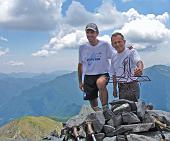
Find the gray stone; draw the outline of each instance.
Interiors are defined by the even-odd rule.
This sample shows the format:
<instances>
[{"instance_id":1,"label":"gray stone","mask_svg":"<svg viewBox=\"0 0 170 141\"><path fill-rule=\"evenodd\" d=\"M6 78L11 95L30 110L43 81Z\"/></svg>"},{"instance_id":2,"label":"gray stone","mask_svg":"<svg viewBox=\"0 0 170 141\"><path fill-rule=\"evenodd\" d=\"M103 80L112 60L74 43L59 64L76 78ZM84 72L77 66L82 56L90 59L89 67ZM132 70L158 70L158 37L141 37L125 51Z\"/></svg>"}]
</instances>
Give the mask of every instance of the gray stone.
<instances>
[{"instance_id":1,"label":"gray stone","mask_svg":"<svg viewBox=\"0 0 170 141\"><path fill-rule=\"evenodd\" d=\"M108 137L104 138L104 140L102 141L116 141L116 136L112 137Z\"/></svg>"},{"instance_id":2,"label":"gray stone","mask_svg":"<svg viewBox=\"0 0 170 141\"><path fill-rule=\"evenodd\" d=\"M118 128L121 132L121 129L127 131L125 130L129 131L128 130L132 132L133 133L135 133L147 131L150 129L154 128L155 126L155 124L153 123L142 123L138 124L134 124L126 125L122 125Z\"/></svg>"},{"instance_id":3,"label":"gray stone","mask_svg":"<svg viewBox=\"0 0 170 141\"><path fill-rule=\"evenodd\" d=\"M79 126L82 125L85 120L86 120L87 116L91 114L91 113L95 113L95 111L93 111L91 107L84 105L81 110L79 114L80 115L75 116L71 118L66 122L66 126L69 128L71 128L75 126Z\"/></svg>"},{"instance_id":4,"label":"gray stone","mask_svg":"<svg viewBox=\"0 0 170 141\"><path fill-rule=\"evenodd\" d=\"M146 106L144 101L140 100L137 102L136 101L137 112L137 116L141 118L145 115L146 110Z\"/></svg>"},{"instance_id":5,"label":"gray stone","mask_svg":"<svg viewBox=\"0 0 170 141\"><path fill-rule=\"evenodd\" d=\"M114 115L114 114L108 107L104 112L103 110L103 114L104 116L106 121L110 120Z\"/></svg>"},{"instance_id":6,"label":"gray stone","mask_svg":"<svg viewBox=\"0 0 170 141\"><path fill-rule=\"evenodd\" d=\"M127 135L117 135L116 137L116 141L127 141Z\"/></svg>"},{"instance_id":7,"label":"gray stone","mask_svg":"<svg viewBox=\"0 0 170 141\"><path fill-rule=\"evenodd\" d=\"M117 127L121 125L123 123L122 120L122 116L120 114L116 114L118 115L114 115L108 122L107 120L107 124L113 126L113 127Z\"/></svg>"},{"instance_id":8,"label":"gray stone","mask_svg":"<svg viewBox=\"0 0 170 141\"><path fill-rule=\"evenodd\" d=\"M99 134L95 134L96 141L103 141L103 140L105 136L105 134L103 133L97 133Z\"/></svg>"},{"instance_id":9,"label":"gray stone","mask_svg":"<svg viewBox=\"0 0 170 141\"><path fill-rule=\"evenodd\" d=\"M128 133L132 132L132 129L130 128L125 128L122 126L123 127L119 127L115 130L114 130L106 135L108 136L106 137L111 137L119 135L130 134Z\"/></svg>"},{"instance_id":10,"label":"gray stone","mask_svg":"<svg viewBox=\"0 0 170 141\"><path fill-rule=\"evenodd\" d=\"M106 135L107 137L109 133L114 131L116 129L112 126L108 125L104 125L103 128L103 130Z\"/></svg>"},{"instance_id":11,"label":"gray stone","mask_svg":"<svg viewBox=\"0 0 170 141\"><path fill-rule=\"evenodd\" d=\"M147 136L134 134L129 134L131 135L127 135L127 137L128 141L159 141L161 140L157 140L153 138Z\"/></svg>"},{"instance_id":12,"label":"gray stone","mask_svg":"<svg viewBox=\"0 0 170 141\"><path fill-rule=\"evenodd\" d=\"M86 119L85 121L91 121L95 132L98 133L102 130L103 126L105 123L105 119L102 111L97 111L99 112L89 114Z\"/></svg>"},{"instance_id":13,"label":"gray stone","mask_svg":"<svg viewBox=\"0 0 170 141\"><path fill-rule=\"evenodd\" d=\"M113 113L116 114L118 114L124 112L130 112L131 110L131 108L129 104L127 103L125 103L123 104L118 107L114 109L113 108Z\"/></svg>"},{"instance_id":14,"label":"gray stone","mask_svg":"<svg viewBox=\"0 0 170 141\"><path fill-rule=\"evenodd\" d=\"M131 124L140 123L141 122L139 118L138 119L137 115L131 112L123 112L122 115L122 119L124 124Z\"/></svg>"}]
</instances>

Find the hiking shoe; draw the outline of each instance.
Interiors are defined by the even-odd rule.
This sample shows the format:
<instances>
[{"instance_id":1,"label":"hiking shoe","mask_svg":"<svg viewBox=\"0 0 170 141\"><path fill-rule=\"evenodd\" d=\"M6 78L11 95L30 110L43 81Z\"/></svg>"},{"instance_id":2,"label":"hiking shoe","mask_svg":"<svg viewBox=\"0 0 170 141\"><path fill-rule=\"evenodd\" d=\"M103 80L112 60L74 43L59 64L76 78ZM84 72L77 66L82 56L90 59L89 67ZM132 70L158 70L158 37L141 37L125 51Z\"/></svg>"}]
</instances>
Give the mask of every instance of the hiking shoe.
<instances>
[{"instance_id":1,"label":"hiking shoe","mask_svg":"<svg viewBox=\"0 0 170 141\"><path fill-rule=\"evenodd\" d=\"M107 109L103 111L103 114L105 118L105 120L108 120L112 118L113 117L113 113L108 107Z\"/></svg>"}]
</instances>

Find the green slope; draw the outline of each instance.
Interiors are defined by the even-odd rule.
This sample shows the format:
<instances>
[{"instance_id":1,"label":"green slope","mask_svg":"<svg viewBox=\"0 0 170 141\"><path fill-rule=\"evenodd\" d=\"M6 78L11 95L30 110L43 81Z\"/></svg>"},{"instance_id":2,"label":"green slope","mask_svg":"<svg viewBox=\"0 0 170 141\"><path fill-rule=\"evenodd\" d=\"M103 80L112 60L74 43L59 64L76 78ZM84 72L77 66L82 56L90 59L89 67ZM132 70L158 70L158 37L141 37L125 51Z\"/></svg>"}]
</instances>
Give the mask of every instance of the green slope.
<instances>
[{"instance_id":1,"label":"green slope","mask_svg":"<svg viewBox=\"0 0 170 141\"><path fill-rule=\"evenodd\" d=\"M38 117L32 116L28 116L12 121L9 123L0 128L0 139L10 138L13 139L24 139L39 140L43 138L41 137L47 136L50 132L56 130L59 134L62 127L62 123L47 117L37 116Z\"/></svg>"}]
</instances>

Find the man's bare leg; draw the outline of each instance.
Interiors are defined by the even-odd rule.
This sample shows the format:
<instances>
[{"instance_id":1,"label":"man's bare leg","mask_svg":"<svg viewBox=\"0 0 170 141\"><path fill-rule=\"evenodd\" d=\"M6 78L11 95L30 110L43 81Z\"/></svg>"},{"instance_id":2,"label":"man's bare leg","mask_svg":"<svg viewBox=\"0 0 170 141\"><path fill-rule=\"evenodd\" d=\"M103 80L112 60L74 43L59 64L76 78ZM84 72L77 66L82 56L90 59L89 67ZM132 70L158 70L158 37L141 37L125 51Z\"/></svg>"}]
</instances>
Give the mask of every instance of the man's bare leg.
<instances>
[{"instance_id":1,"label":"man's bare leg","mask_svg":"<svg viewBox=\"0 0 170 141\"><path fill-rule=\"evenodd\" d=\"M108 91L106 87L107 82L108 80L106 79L109 79L104 76L100 76L102 77L99 77L96 83L99 90L100 99L102 104L103 110L105 110L105 108L108 108Z\"/></svg>"},{"instance_id":2,"label":"man's bare leg","mask_svg":"<svg viewBox=\"0 0 170 141\"><path fill-rule=\"evenodd\" d=\"M93 100L90 100L90 104L93 110L96 111L100 111L100 108L98 106L98 99L97 98Z\"/></svg>"}]
</instances>

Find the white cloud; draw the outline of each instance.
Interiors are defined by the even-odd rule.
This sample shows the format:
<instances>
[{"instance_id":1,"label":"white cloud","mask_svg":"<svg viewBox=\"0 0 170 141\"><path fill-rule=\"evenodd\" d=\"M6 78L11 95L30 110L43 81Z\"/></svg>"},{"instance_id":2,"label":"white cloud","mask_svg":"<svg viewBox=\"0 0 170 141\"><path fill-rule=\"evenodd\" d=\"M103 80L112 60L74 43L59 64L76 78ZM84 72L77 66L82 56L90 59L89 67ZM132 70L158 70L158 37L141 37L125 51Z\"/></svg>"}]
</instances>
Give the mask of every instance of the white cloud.
<instances>
[{"instance_id":1,"label":"white cloud","mask_svg":"<svg viewBox=\"0 0 170 141\"><path fill-rule=\"evenodd\" d=\"M32 56L47 57L49 54L48 50L39 50L41 51L37 51L37 52L32 54Z\"/></svg>"},{"instance_id":2,"label":"white cloud","mask_svg":"<svg viewBox=\"0 0 170 141\"><path fill-rule=\"evenodd\" d=\"M54 29L57 24L59 24L58 22L61 17L61 12L62 0L0 0L0 26L7 28L21 29L23 30L27 29L28 30L45 30Z\"/></svg>"},{"instance_id":3,"label":"white cloud","mask_svg":"<svg viewBox=\"0 0 170 141\"><path fill-rule=\"evenodd\" d=\"M0 56L2 56L6 55L9 51L9 49L8 48L4 49L1 49L0 47Z\"/></svg>"},{"instance_id":4,"label":"white cloud","mask_svg":"<svg viewBox=\"0 0 170 141\"><path fill-rule=\"evenodd\" d=\"M156 16L156 19L163 23L167 23L169 20L169 15L166 11L164 14Z\"/></svg>"},{"instance_id":5,"label":"white cloud","mask_svg":"<svg viewBox=\"0 0 170 141\"><path fill-rule=\"evenodd\" d=\"M54 50L55 51L43 49L34 53L32 53L32 56L37 57L48 57L50 55L58 53Z\"/></svg>"},{"instance_id":6,"label":"white cloud","mask_svg":"<svg viewBox=\"0 0 170 141\"><path fill-rule=\"evenodd\" d=\"M8 38L7 40L6 38L1 36L0 39L0 41L7 42L8 42Z\"/></svg>"},{"instance_id":7,"label":"white cloud","mask_svg":"<svg viewBox=\"0 0 170 141\"><path fill-rule=\"evenodd\" d=\"M5 64L13 66L21 66L26 65L22 62L16 61L11 61L4 63Z\"/></svg>"},{"instance_id":8,"label":"white cloud","mask_svg":"<svg viewBox=\"0 0 170 141\"><path fill-rule=\"evenodd\" d=\"M94 22L98 25L100 33L103 31L112 33L114 31L119 31L123 33L129 43L133 43L134 47L138 49L155 48L155 49L159 46L163 46L165 41L169 40L170 36L170 30L166 26L169 22L169 14L166 12L162 14L158 15L151 14L145 15L138 13L133 7L126 12L121 12L116 9L115 5L113 5L111 1L103 1L102 5L97 8L95 12L91 12L87 11L81 3L76 1L72 1L72 3L69 7L67 12L65 16L60 18L60 24L57 25L55 36L50 39L49 42L42 46L41 50L36 52L31 55L36 56L48 56L55 53L60 49L67 48L74 48L83 43L87 41L84 30L86 24L90 22ZM110 43L109 35L102 35L98 38L106 40Z\"/></svg>"},{"instance_id":9,"label":"white cloud","mask_svg":"<svg viewBox=\"0 0 170 141\"><path fill-rule=\"evenodd\" d=\"M69 7L66 13L66 17L65 15L64 20L65 23L70 25L74 27L78 27L82 26L87 22L91 21L94 17L94 15L86 10L85 8L80 2L72 1L72 3Z\"/></svg>"},{"instance_id":10,"label":"white cloud","mask_svg":"<svg viewBox=\"0 0 170 141\"><path fill-rule=\"evenodd\" d=\"M125 23L123 27L120 29L118 31L124 34L127 40L132 43L139 49L152 48L152 49L155 48L155 49L159 46L163 46L164 42L166 42L170 40L170 29L167 28L164 23L165 23L169 20L169 16L167 13L163 13L162 15L155 16L157 15L152 14L144 15L140 15L136 10L132 9L126 12L128 13L123 13L128 16L129 22Z\"/></svg>"},{"instance_id":11,"label":"white cloud","mask_svg":"<svg viewBox=\"0 0 170 141\"><path fill-rule=\"evenodd\" d=\"M98 38L99 40L108 41L106 42L111 43L111 40L109 35L102 35L104 36L99 36Z\"/></svg>"},{"instance_id":12,"label":"white cloud","mask_svg":"<svg viewBox=\"0 0 170 141\"><path fill-rule=\"evenodd\" d=\"M94 22L99 26L100 30L108 30L116 28L121 27L124 22L128 20L125 15L124 15L116 9L116 7L112 5L112 1L105 0L100 7L97 8L95 12L91 12L87 11L83 5L80 2L74 1L72 3L68 9L68 10L65 17L64 18L64 23L69 25L73 28L84 29L84 27L87 23L92 22ZM120 18L115 18L118 17Z\"/></svg>"},{"instance_id":13,"label":"white cloud","mask_svg":"<svg viewBox=\"0 0 170 141\"><path fill-rule=\"evenodd\" d=\"M86 40L87 39L83 38L85 34L84 35L84 31L82 31L76 30L76 31L69 33L64 36L60 37L55 37L51 39L48 45L49 45L49 48L56 49L56 50L64 48L73 48L77 47L78 44L80 44Z\"/></svg>"},{"instance_id":14,"label":"white cloud","mask_svg":"<svg viewBox=\"0 0 170 141\"><path fill-rule=\"evenodd\" d=\"M111 4L111 2L107 1L103 2L103 4L94 12L93 13L86 10L85 8L81 3L76 1L72 1L72 3L68 9L68 10L65 17L63 17L61 24L57 26L57 28L55 36L51 38L49 42L43 46L41 50L36 52L37 53L33 53L34 56L48 56L50 51L56 51L60 49L67 48L75 48L79 45L87 41L85 34L85 30L84 29L87 23L91 22L95 22L98 26L100 31L107 30L112 30L117 27L117 28L123 26L124 20L128 20L125 15L117 11L116 7ZM108 35L99 38L103 38L104 40L108 40ZM120 17L118 18L114 18L115 17ZM112 17L114 17L113 18L109 18ZM42 50L46 49L45 50L45 51Z\"/></svg>"}]
</instances>

